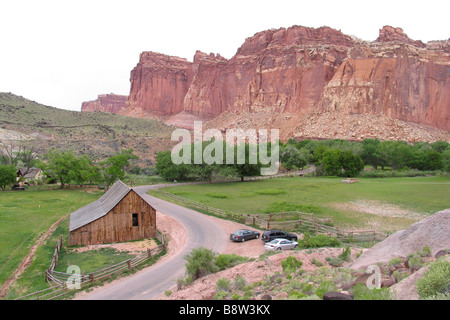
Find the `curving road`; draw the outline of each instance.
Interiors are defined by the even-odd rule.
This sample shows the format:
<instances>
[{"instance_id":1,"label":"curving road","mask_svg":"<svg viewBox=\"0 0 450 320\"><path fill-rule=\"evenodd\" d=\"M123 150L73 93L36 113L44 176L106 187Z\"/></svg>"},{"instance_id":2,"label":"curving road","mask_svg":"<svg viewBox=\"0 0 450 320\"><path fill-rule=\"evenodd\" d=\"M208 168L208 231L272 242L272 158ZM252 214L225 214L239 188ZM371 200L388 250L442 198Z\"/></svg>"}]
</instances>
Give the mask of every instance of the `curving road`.
<instances>
[{"instance_id":1,"label":"curving road","mask_svg":"<svg viewBox=\"0 0 450 320\"><path fill-rule=\"evenodd\" d=\"M223 228L216 224L207 216L183 207L148 195L146 191L158 187L153 185L132 188L137 192L158 211L174 218L183 225L187 232L188 236L188 240L184 248L169 259L159 262L152 266L142 270L135 274L113 283L105 287L82 296L78 299L87 300L144 300L153 299L175 284L177 279L184 275L186 261L183 257L187 254L194 248L201 247L205 247L219 253L225 250L228 239L228 237Z\"/></svg>"}]
</instances>

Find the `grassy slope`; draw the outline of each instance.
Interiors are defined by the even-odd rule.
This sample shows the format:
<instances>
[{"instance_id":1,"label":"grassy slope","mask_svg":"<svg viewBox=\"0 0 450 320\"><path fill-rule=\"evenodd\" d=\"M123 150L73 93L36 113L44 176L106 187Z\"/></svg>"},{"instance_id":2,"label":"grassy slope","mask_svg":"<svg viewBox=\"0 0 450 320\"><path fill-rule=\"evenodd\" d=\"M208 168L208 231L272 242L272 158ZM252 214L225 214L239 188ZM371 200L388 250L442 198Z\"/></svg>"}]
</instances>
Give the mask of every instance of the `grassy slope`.
<instances>
[{"instance_id":1,"label":"grassy slope","mask_svg":"<svg viewBox=\"0 0 450 320\"><path fill-rule=\"evenodd\" d=\"M321 217L331 217L336 226L354 229L362 229L386 231L391 231L403 229L412 223L440 210L450 207L450 177L419 177L410 178L359 179L359 183L349 184L343 184L340 178L291 178L271 179L248 182L183 186L165 189L165 190L215 207L243 213L251 213L262 212L272 206L279 201L297 205L301 208L312 208L312 212ZM368 202L369 210L383 208L383 205L392 205L402 213L397 218L358 212L348 205L356 201ZM285 192L265 195L261 191L267 189L278 189ZM217 197L217 194L226 194L229 198L222 199ZM390 214L389 210L383 210L382 214Z\"/></svg>"},{"instance_id":2,"label":"grassy slope","mask_svg":"<svg viewBox=\"0 0 450 320\"><path fill-rule=\"evenodd\" d=\"M101 158L124 148L133 147L138 155L154 158L155 152L168 149L171 144L170 136L173 129L156 120L134 118L101 112L80 112L64 110L43 105L9 93L0 93L0 128L11 130L31 135L37 139L39 146L45 149L52 147L59 147L70 148L95 158Z\"/></svg>"}]
</instances>

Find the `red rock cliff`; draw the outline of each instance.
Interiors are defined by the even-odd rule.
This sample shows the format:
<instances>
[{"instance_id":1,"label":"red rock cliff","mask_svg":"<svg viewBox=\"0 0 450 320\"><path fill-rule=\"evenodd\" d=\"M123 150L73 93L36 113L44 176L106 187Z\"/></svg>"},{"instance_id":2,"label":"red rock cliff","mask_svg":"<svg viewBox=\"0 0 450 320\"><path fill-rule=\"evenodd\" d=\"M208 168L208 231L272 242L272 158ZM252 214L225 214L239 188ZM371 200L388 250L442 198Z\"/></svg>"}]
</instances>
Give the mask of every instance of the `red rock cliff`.
<instances>
[{"instance_id":1,"label":"red rock cliff","mask_svg":"<svg viewBox=\"0 0 450 320\"><path fill-rule=\"evenodd\" d=\"M410 39L401 28L383 27L378 38L373 42L357 40L329 27L313 28L295 26L260 32L246 39L233 58L228 60L217 54L207 54L197 51L192 62L183 59L150 52L142 53L138 64L131 73L131 90L124 114L143 116L172 116L178 113L215 117L225 112L249 112L268 111L274 113L298 114L336 110L348 114L356 113L385 116L406 121L427 124L442 129L450 130L450 61L447 40L424 43Z\"/></svg>"},{"instance_id":2,"label":"red rock cliff","mask_svg":"<svg viewBox=\"0 0 450 320\"><path fill-rule=\"evenodd\" d=\"M101 111L114 113L118 113L124 108L125 108L128 97L124 95L108 94L104 94L102 95L98 95L98 99L92 101L84 102L83 101L81 111L87 112L96 111Z\"/></svg>"}]
</instances>

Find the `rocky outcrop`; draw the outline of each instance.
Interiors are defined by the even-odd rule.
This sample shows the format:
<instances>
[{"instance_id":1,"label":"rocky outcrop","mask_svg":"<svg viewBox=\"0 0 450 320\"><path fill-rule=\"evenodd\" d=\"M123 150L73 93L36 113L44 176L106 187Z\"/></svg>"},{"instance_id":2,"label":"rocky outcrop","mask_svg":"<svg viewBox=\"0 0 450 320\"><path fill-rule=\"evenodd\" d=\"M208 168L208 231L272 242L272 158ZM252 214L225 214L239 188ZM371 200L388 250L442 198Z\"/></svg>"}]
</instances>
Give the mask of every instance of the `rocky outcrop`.
<instances>
[{"instance_id":1,"label":"rocky outcrop","mask_svg":"<svg viewBox=\"0 0 450 320\"><path fill-rule=\"evenodd\" d=\"M405 230L398 231L375 245L363 254L348 267L354 270L362 269L378 263L385 263L396 257L405 257L414 252L421 250L425 247L429 247L433 256L441 250L447 250L450 246L450 209L446 209L435 213L419 222L413 224Z\"/></svg>"},{"instance_id":2,"label":"rocky outcrop","mask_svg":"<svg viewBox=\"0 0 450 320\"><path fill-rule=\"evenodd\" d=\"M359 114L384 117L422 124L445 130L450 130L450 60L448 40L433 41L428 44L410 39L401 28L383 27L375 41L362 41L329 27L313 28L294 26L289 28L266 30L246 39L233 57L227 60L218 54L208 54L197 51L192 62L179 58L151 52L143 52L137 65L131 73L131 88L126 108L120 112L127 115L147 117L170 117L172 122L182 126L183 119L200 118L211 119L226 113L238 114L243 112L252 115L262 112L285 115L304 115L312 113L337 112L348 115Z\"/></svg>"},{"instance_id":3,"label":"rocky outcrop","mask_svg":"<svg viewBox=\"0 0 450 320\"><path fill-rule=\"evenodd\" d=\"M100 111L114 113L120 113L122 109L124 109L126 105L127 99L128 97L124 95L108 94L104 94L102 95L98 95L98 99L92 101L84 102L83 101L81 111L88 112L96 111Z\"/></svg>"}]
</instances>

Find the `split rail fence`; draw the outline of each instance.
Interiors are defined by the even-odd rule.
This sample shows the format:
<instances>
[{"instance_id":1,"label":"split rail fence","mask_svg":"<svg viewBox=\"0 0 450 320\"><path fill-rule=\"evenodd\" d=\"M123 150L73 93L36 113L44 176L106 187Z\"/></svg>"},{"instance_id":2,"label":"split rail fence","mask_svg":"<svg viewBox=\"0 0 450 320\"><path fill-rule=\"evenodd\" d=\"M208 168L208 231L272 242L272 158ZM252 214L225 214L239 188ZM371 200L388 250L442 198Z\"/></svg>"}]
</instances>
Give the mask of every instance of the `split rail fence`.
<instances>
[{"instance_id":1,"label":"split rail fence","mask_svg":"<svg viewBox=\"0 0 450 320\"><path fill-rule=\"evenodd\" d=\"M146 253L139 255L134 258L126 260L111 266L86 274L76 275L72 273L59 272L54 270L58 265L58 259L63 240L60 238L55 246L55 250L49 267L44 274L47 282L52 285L50 288L32 293L18 298L15 300L29 299L33 299L37 300L42 299L51 300L61 296L69 292L68 288L68 284L73 284L73 281L77 281L81 286L96 281L108 278L114 275L118 275L127 271L131 272L134 269L149 259L162 252L166 249L166 245L164 237L158 230L156 233L156 238L162 243L154 248L148 249Z\"/></svg>"},{"instance_id":2,"label":"split rail fence","mask_svg":"<svg viewBox=\"0 0 450 320\"><path fill-rule=\"evenodd\" d=\"M336 227L330 226L332 220L319 218L311 213L305 213L297 211L272 213L266 214L249 214L237 213L212 207L199 202L170 193L160 189L156 191L164 196L172 199L183 204L183 205L197 209L223 217L232 219L241 223L258 227L266 230L273 229L282 229L288 231L298 230L314 232L316 234L325 234L331 237L335 237L342 243L354 244L375 243L384 240L389 234L376 231L347 231Z\"/></svg>"}]
</instances>

